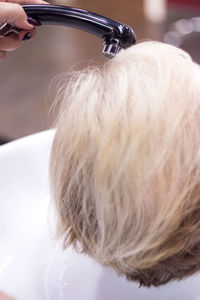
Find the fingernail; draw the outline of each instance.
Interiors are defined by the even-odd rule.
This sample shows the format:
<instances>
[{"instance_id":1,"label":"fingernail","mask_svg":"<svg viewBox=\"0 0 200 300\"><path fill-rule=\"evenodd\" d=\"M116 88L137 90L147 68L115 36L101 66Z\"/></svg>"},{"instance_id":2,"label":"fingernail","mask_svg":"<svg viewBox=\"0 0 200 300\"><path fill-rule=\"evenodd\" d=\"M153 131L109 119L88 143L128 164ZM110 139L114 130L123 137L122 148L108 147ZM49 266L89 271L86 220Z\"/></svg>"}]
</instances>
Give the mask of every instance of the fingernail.
<instances>
[{"instance_id":1,"label":"fingernail","mask_svg":"<svg viewBox=\"0 0 200 300\"><path fill-rule=\"evenodd\" d=\"M25 34L22 40L22 41L26 41L31 39L32 36L31 33L29 33L29 32Z\"/></svg>"},{"instance_id":2,"label":"fingernail","mask_svg":"<svg viewBox=\"0 0 200 300\"><path fill-rule=\"evenodd\" d=\"M27 18L28 23L34 26L41 26L41 23L37 20L30 17Z\"/></svg>"}]
</instances>

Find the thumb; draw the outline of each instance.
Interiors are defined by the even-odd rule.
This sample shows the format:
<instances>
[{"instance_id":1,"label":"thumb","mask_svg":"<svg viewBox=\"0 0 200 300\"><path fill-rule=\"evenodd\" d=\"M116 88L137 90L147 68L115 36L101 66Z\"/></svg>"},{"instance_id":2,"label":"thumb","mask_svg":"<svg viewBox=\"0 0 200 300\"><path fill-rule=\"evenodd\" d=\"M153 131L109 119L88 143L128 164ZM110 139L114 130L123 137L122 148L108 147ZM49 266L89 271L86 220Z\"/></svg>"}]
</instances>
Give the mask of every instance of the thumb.
<instances>
[{"instance_id":1,"label":"thumb","mask_svg":"<svg viewBox=\"0 0 200 300\"><path fill-rule=\"evenodd\" d=\"M26 14L22 7L18 4L14 3L2 2L0 2L0 23L7 23L14 24L16 27L28 30L32 29L33 27L32 25L28 23Z\"/></svg>"}]
</instances>

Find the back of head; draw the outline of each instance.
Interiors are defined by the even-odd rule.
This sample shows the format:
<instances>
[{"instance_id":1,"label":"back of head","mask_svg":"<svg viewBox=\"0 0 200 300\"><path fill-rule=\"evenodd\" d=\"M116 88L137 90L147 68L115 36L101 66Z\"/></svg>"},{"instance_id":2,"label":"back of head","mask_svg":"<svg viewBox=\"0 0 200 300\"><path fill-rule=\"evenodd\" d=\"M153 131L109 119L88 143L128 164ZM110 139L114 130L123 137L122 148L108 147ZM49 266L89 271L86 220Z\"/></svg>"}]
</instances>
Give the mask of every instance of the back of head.
<instances>
[{"instance_id":1,"label":"back of head","mask_svg":"<svg viewBox=\"0 0 200 300\"><path fill-rule=\"evenodd\" d=\"M100 68L91 68L73 75L64 93L64 99L60 109L51 159L51 177L52 195L58 214L58 233L64 236L64 246L71 244L80 248L104 266L110 266L130 280L136 280L146 286L163 284L173 279L179 279L192 274L200 269L200 187L199 183L200 167L200 133L200 69L184 51L169 45L156 42L145 42L122 51L113 59Z\"/></svg>"}]
</instances>

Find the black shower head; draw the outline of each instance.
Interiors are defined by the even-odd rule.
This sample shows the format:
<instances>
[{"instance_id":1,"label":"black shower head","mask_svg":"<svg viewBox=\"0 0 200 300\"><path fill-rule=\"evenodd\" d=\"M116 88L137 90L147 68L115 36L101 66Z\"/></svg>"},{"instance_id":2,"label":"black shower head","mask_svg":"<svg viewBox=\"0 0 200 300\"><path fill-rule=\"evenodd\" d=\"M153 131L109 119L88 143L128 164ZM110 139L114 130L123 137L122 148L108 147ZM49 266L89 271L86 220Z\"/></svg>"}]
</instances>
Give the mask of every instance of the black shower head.
<instances>
[{"instance_id":1,"label":"black shower head","mask_svg":"<svg viewBox=\"0 0 200 300\"><path fill-rule=\"evenodd\" d=\"M86 31L99 37L103 39L104 44L103 55L107 58L112 58L121 48L125 49L136 43L136 38L134 33L132 29L128 26L121 23L100 15L84 10L70 7L66 6L50 5L37 5L22 5L28 17L35 19L38 23L43 24L51 24L58 25L67 26L80 29ZM1 33L1 29L0 27L0 35ZM8 34L8 31L5 33Z\"/></svg>"}]
</instances>

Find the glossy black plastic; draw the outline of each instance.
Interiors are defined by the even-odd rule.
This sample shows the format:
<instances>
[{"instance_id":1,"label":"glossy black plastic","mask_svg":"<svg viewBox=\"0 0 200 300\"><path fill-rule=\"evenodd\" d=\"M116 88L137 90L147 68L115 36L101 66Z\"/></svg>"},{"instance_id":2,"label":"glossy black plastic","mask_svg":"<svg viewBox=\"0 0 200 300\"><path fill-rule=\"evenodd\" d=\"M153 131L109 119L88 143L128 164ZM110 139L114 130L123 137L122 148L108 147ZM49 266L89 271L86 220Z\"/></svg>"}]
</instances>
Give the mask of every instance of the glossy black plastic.
<instances>
[{"instance_id":1,"label":"glossy black plastic","mask_svg":"<svg viewBox=\"0 0 200 300\"><path fill-rule=\"evenodd\" d=\"M36 20L42 24L50 24L67 26L80 29L86 31L99 37L104 39L105 51L109 48L108 45L111 45L116 48L116 44L118 48L128 48L136 42L136 38L134 33L132 29L128 26L113 20L97 14L84 10L70 7L66 6L50 5L42 5L22 5L27 15L32 18Z\"/></svg>"}]
</instances>

